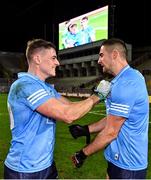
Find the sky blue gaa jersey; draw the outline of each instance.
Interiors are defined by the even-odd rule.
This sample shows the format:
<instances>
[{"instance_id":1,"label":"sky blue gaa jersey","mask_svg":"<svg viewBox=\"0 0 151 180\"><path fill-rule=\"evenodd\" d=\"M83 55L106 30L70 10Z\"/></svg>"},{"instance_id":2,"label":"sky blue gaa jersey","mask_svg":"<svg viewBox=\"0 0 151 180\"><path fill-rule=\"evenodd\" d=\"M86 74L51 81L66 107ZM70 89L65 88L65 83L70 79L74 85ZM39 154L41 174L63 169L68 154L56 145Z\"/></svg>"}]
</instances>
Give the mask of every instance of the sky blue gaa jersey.
<instances>
[{"instance_id":1,"label":"sky blue gaa jersey","mask_svg":"<svg viewBox=\"0 0 151 180\"><path fill-rule=\"evenodd\" d=\"M89 25L86 29L82 29L81 32L82 44L88 43L92 42L91 36L95 36L95 33L94 29L90 26Z\"/></svg>"},{"instance_id":2,"label":"sky blue gaa jersey","mask_svg":"<svg viewBox=\"0 0 151 180\"><path fill-rule=\"evenodd\" d=\"M149 114L149 100L144 78L138 71L133 69L128 66L126 66L112 81L111 93L106 101L107 113L112 115L119 116L127 118L126 119L116 139L111 142L106 148L104 152L105 158L112 163L121 168L129 170L137 170L146 169L148 162L148 136Z\"/></svg>"},{"instance_id":3,"label":"sky blue gaa jersey","mask_svg":"<svg viewBox=\"0 0 151 180\"><path fill-rule=\"evenodd\" d=\"M55 139L55 135L56 123L54 119L45 116L37 112L36 108L44 103L49 99L54 97L56 98L60 98L60 94L58 94L54 88L49 84L28 73L18 73L18 80L12 84L8 97L8 106L10 117L12 136L11 146L9 152L5 161L5 165L11 169L16 171L23 172L34 172L42 170L48 167L52 164L53 160L53 155Z\"/></svg>"}]
</instances>

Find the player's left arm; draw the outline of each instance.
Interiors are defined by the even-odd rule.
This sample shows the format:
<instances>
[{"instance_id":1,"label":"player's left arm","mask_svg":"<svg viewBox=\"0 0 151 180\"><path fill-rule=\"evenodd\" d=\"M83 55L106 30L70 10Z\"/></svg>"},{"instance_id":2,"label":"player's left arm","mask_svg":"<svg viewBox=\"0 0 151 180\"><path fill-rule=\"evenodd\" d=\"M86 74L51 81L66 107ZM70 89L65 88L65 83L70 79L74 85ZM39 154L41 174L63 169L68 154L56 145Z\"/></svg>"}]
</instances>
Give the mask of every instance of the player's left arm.
<instances>
[{"instance_id":1,"label":"player's left arm","mask_svg":"<svg viewBox=\"0 0 151 180\"><path fill-rule=\"evenodd\" d=\"M87 157L96 152L104 148L117 137L120 130L122 126L126 119L126 118L118 116L112 115L108 115L106 119L106 124L104 129L99 133L98 134L92 142L79 151L78 151L72 156L72 160L75 166L79 168L80 167L81 167Z\"/></svg>"},{"instance_id":2,"label":"player's left arm","mask_svg":"<svg viewBox=\"0 0 151 180\"><path fill-rule=\"evenodd\" d=\"M86 155L90 155L104 148L105 147L117 137L120 130L122 126L126 119L123 117L112 115L108 115L106 119L106 125L104 129L99 133L98 134L92 143L87 146L84 149L83 147L83 151Z\"/></svg>"}]
</instances>

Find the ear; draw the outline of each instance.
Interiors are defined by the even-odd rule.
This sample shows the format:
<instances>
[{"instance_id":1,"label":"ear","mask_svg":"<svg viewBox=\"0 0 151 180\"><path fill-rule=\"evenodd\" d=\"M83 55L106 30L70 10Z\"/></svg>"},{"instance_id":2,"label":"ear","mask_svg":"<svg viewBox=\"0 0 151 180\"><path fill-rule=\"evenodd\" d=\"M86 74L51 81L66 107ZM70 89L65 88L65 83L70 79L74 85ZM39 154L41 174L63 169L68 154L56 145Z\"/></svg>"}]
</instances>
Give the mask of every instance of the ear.
<instances>
[{"instance_id":1,"label":"ear","mask_svg":"<svg viewBox=\"0 0 151 180\"><path fill-rule=\"evenodd\" d=\"M33 59L36 64L39 65L41 63L41 59L39 55L34 55Z\"/></svg>"},{"instance_id":2,"label":"ear","mask_svg":"<svg viewBox=\"0 0 151 180\"><path fill-rule=\"evenodd\" d=\"M112 58L115 59L116 59L118 55L118 52L115 48L112 53Z\"/></svg>"}]
</instances>

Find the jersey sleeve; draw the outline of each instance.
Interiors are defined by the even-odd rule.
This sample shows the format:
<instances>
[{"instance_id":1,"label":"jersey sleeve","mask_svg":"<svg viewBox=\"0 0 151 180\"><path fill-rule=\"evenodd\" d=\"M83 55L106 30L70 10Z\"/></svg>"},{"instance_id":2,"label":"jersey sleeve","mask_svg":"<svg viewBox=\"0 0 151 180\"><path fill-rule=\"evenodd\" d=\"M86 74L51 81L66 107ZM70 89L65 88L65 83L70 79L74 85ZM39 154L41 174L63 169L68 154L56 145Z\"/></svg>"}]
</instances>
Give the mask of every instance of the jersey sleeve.
<instances>
[{"instance_id":1,"label":"jersey sleeve","mask_svg":"<svg viewBox=\"0 0 151 180\"><path fill-rule=\"evenodd\" d=\"M108 114L116 115L117 116L121 116L127 118L128 118L131 111L135 102L137 90L135 83L132 81L125 81L127 82L122 82L117 86L114 89L114 85L111 94L111 99L110 106L108 110Z\"/></svg>"},{"instance_id":2,"label":"jersey sleeve","mask_svg":"<svg viewBox=\"0 0 151 180\"><path fill-rule=\"evenodd\" d=\"M24 86L23 93L25 104L31 108L31 109L35 110L36 108L44 103L51 98L60 98L60 94L58 93L57 92L52 86L43 86L42 84L34 82L34 83L30 84L32 83L26 83L26 86Z\"/></svg>"}]
</instances>

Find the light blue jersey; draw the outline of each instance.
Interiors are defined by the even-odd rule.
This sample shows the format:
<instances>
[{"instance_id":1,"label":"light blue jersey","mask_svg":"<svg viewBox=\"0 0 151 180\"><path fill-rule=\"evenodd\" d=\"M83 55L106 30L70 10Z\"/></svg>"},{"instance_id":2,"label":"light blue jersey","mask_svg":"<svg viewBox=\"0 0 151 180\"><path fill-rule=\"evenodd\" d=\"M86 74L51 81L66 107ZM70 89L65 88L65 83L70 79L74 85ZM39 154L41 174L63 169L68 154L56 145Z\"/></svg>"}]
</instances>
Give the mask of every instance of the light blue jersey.
<instances>
[{"instance_id":1,"label":"light blue jersey","mask_svg":"<svg viewBox=\"0 0 151 180\"><path fill-rule=\"evenodd\" d=\"M78 32L75 34L74 34L70 32L69 31L66 35L66 43L68 47L75 47L81 45L81 36L80 32Z\"/></svg>"},{"instance_id":2,"label":"light blue jersey","mask_svg":"<svg viewBox=\"0 0 151 180\"><path fill-rule=\"evenodd\" d=\"M47 83L28 73L19 73L18 76L19 78L12 85L8 97L8 106L10 117L11 124L12 136L11 146L9 152L5 161L5 165L9 168L15 171L22 172L33 172L40 171L48 167L52 164L53 160L53 155L55 139L55 135L56 123L54 119L45 116L37 112L36 108L44 103L49 99L54 97L56 98L60 98L60 94L57 93L53 87Z\"/></svg>"},{"instance_id":3,"label":"light blue jersey","mask_svg":"<svg viewBox=\"0 0 151 180\"><path fill-rule=\"evenodd\" d=\"M116 139L111 142L105 149L104 153L106 160L121 168L129 170L141 170L147 168L148 162L148 136L149 114L149 100L147 91L144 78L140 73L129 66L126 66L112 81L111 93L106 101L107 114L119 116L127 118L126 119L120 130L120 131Z\"/></svg>"},{"instance_id":4,"label":"light blue jersey","mask_svg":"<svg viewBox=\"0 0 151 180\"><path fill-rule=\"evenodd\" d=\"M89 26L85 29L82 29L81 32L82 44L84 44L92 42L91 36L95 36L95 32L93 28Z\"/></svg>"}]
</instances>

